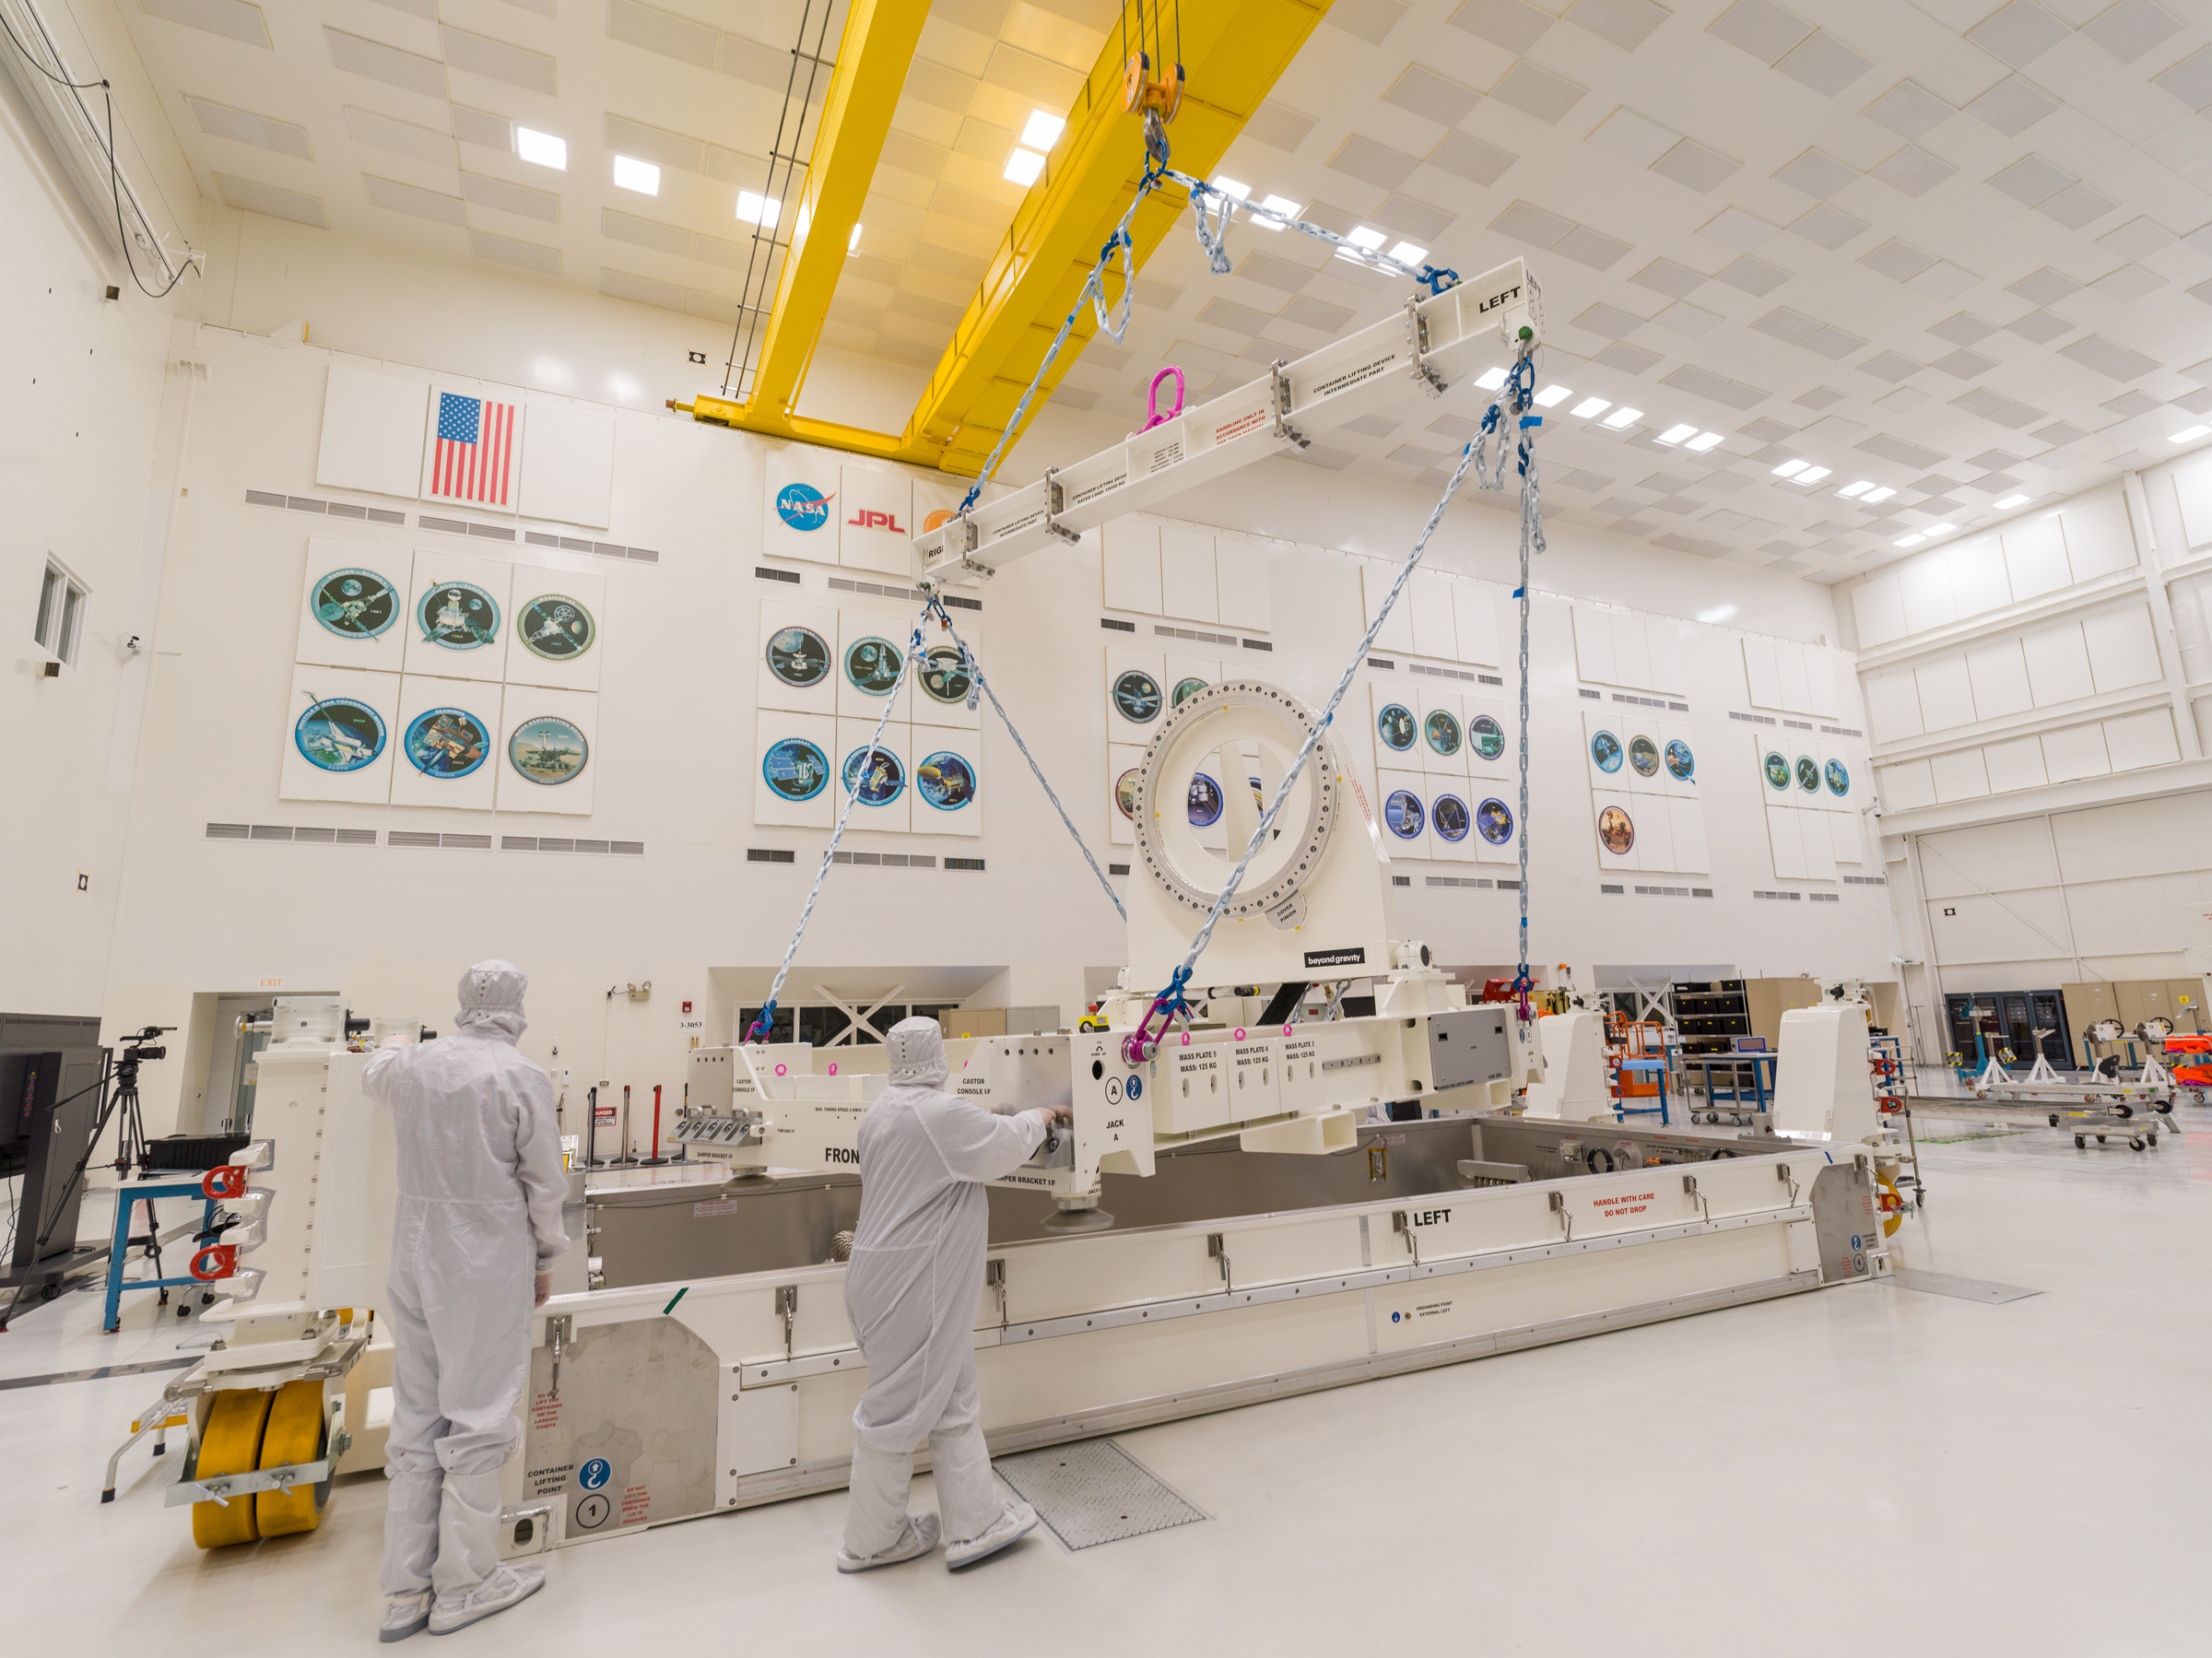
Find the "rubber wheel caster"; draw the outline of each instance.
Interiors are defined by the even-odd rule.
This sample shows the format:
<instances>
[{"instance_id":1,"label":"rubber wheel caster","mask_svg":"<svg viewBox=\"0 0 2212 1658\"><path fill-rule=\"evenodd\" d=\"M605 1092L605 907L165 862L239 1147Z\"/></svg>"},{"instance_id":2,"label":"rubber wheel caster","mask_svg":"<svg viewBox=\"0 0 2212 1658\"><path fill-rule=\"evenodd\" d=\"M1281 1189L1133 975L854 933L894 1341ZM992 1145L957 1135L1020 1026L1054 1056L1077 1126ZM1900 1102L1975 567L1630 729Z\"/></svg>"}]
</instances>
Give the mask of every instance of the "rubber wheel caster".
<instances>
[{"instance_id":1,"label":"rubber wheel caster","mask_svg":"<svg viewBox=\"0 0 2212 1658\"><path fill-rule=\"evenodd\" d=\"M2074 1143L2077 1149L2086 1149L2086 1137L2077 1134L2074 1137Z\"/></svg>"},{"instance_id":2,"label":"rubber wheel caster","mask_svg":"<svg viewBox=\"0 0 2212 1658\"><path fill-rule=\"evenodd\" d=\"M2048 1124L2054 1128L2060 1125L2060 1115L2053 1113L2048 1117Z\"/></svg>"},{"instance_id":3,"label":"rubber wheel caster","mask_svg":"<svg viewBox=\"0 0 2212 1658\"><path fill-rule=\"evenodd\" d=\"M2131 1136L2128 1143L2131 1149L2139 1152L2145 1149L2145 1139L2141 1136Z\"/></svg>"},{"instance_id":4,"label":"rubber wheel caster","mask_svg":"<svg viewBox=\"0 0 2212 1658\"><path fill-rule=\"evenodd\" d=\"M2099 1135L2095 1136L2100 1145L2107 1143L2107 1136L2103 1135Z\"/></svg>"},{"instance_id":5,"label":"rubber wheel caster","mask_svg":"<svg viewBox=\"0 0 2212 1658\"><path fill-rule=\"evenodd\" d=\"M180 1319L187 1318L191 1312L188 1305L181 1303L176 1308L176 1316Z\"/></svg>"},{"instance_id":6,"label":"rubber wheel caster","mask_svg":"<svg viewBox=\"0 0 2212 1658\"><path fill-rule=\"evenodd\" d=\"M2147 1135L2146 1139L2148 1146L2154 1149L2158 1146L2158 1136L2155 1133Z\"/></svg>"}]
</instances>

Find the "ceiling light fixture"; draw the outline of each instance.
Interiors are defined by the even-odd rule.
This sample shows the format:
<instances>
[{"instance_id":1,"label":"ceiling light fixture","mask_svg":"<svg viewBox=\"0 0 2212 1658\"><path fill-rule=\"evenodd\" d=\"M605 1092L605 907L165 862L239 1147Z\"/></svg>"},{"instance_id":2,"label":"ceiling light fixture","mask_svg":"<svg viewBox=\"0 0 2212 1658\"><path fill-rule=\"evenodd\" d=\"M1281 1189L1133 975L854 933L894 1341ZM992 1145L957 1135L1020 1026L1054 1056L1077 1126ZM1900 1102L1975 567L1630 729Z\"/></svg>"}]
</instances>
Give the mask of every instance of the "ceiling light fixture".
<instances>
[{"instance_id":1,"label":"ceiling light fixture","mask_svg":"<svg viewBox=\"0 0 2212 1658\"><path fill-rule=\"evenodd\" d=\"M524 127L515 128L515 154L524 161L554 170L565 171L567 147L563 138Z\"/></svg>"},{"instance_id":2,"label":"ceiling light fixture","mask_svg":"<svg viewBox=\"0 0 2212 1658\"><path fill-rule=\"evenodd\" d=\"M1802 459L1793 459L1773 467L1771 472L1772 476L1787 478L1794 476L1805 469L1808 463Z\"/></svg>"},{"instance_id":3,"label":"ceiling light fixture","mask_svg":"<svg viewBox=\"0 0 2212 1658\"><path fill-rule=\"evenodd\" d=\"M2168 441L2177 444L2191 442L2212 432L2212 427L2198 423L2171 435Z\"/></svg>"},{"instance_id":4,"label":"ceiling light fixture","mask_svg":"<svg viewBox=\"0 0 2212 1658\"><path fill-rule=\"evenodd\" d=\"M1601 398L1591 397L1579 404L1570 413L1576 417L1585 419L1591 418L1611 406L1608 401Z\"/></svg>"},{"instance_id":5,"label":"ceiling light fixture","mask_svg":"<svg viewBox=\"0 0 2212 1658\"><path fill-rule=\"evenodd\" d=\"M1046 159L1042 153L1018 146L1013 151L1006 164L1002 176L1007 180L1026 187L1033 184L1042 172Z\"/></svg>"},{"instance_id":6,"label":"ceiling light fixture","mask_svg":"<svg viewBox=\"0 0 2212 1658\"><path fill-rule=\"evenodd\" d=\"M1690 451L1702 453L1713 448L1724 441L1724 435L1716 432L1706 431L1688 441L1685 447Z\"/></svg>"},{"instance_id":7,"label":"ceiling light fixture","mask_svg":"<svg viewBox=\"0 0 2212 1658\"><path fill-rule=\"evenodd\" d=\"M1854 499L1874 488L1870 480L1859 480L1840 488L1836 493L1843 499Z\"/></svg>"},{"instance_id":8,"label":"ceiling light fixture","mask_svg":"<svg viewBox=\"0 0 2212 1658\"><path fill-rule=\"evenodd\" d=\"M1994 509L2004 511L2008 511L2028 504L2031 498L2028 495L2016 493L2000 499L1994 502Z\"/></svg>"},{"instance_id":9,"label":"ceiling light fixture","mask_svg":"<svg viewBox=\"0 0 2212 1658\"><path fill-rule=\"evenodd\" d=\"M765 228L774 228L780 214L780 202L753 192L741 190L736 199L735 217L741 221Z\"/></svg>"},{"instance_id":10,"label":"ceiling light fixture","mask_svg":"<svg viewBox=\"0 0 2212 1658\"><path fill-rule=\"evenodd\" d=\"M1686 439L1695 434L1698 429L1693 424L1682 423L1671 427L1655 438L1654 441L1664 446L1677 446Z\"/></svg>"},{"instance_id":11,"label":"ceiling light fixture","mask_svg":"<svg viewBox=\"0 0 2212 1658\"><path fill-rule=\"evenodd\" d=\"M1391 249L1389 256L1401 264L1418 266L1424 264L1429 251L1406 241L1400 241Z\"/></svg>"},{"instance_id":12,"label":"ceiling light fixture","mask_svg":"<svg viewBox=\"0 0 2212 1658\"><path fill-rule=\"evenodd\" d=\"M1033 110L1021 134L1020 144L1041 152L1049 152L1065 129L1065 121L1041 110Z\"/></svg>"},{"instance_id":13,"label":"ceiling light fixture","mask_svg":"<svg viewBox=\"0 0 2212 1658\"><path fill-rule=\"evenodd\" d=\"M1811 487L1830 475L1831 469L1815 466L1807 468L1790 480L1798 487Z\"/></svg>"},{"instance_id":14,"label":"ceiling light fixture","mask_svg":"<svg viewBox=\"0 0 2212 1658\"><path fill-rule=\"evenodd\" d=\"M613 182L618 187L652 196L658 196L661 169L656 165L618 154L613 159Z\"/></svg>"},{"instance_id":15,"label":"ceiling light fixture","mask_svg":"<svg viewBox=\"0 0 2212 1658\"><path fill-rule=\"evenodd\" d=\"M1382 232L1361 226L1351 229L1347 239L1357 247L1371 252L1381 250L1387 239Z\"/></svg>"},{"instance_id":16,"label":"ceiling light fixture","mask_svg":"<svg viewBox=\"0 0 2212 1658\"><path fill-rule=\"evenodd\" d=\"M1606 417L1601 423L1604 428L1618 431L1642 418L1642 411L1623 406Z\"/></svg>"},{"instance_id":17,"label":"ceiling light fixture","mask_svg":"<svg viewBox=\"0 0 2212 1658\"><path fill-rule=\"evenodd\" d=\"M1507 371L1502 367L1492 367L1477 378L1475 383L1482 389L1496 391L1503 385Z\"/></svg>"},{"instance_id":18,"label":"ceiling light fixture","mask_svg":"<svg viewBox=\"0 0 2212 1658\"><path fill-rule=\"evenodd\" d=\"M1889 487L1881 487L1869 491L1861 498L1862 504L1872 504L1886 500L1897 493L1896 488Z\"/></svg>"},{"instance_id":19,"label":"ceiling light fixture","mask_svg":"<svg viewBox=\"0 0 2212 1658\"><path fill-rule=\"evenodd\" d=\"M1535 394L1534 401L1540 406L1547 408L1555 406L1573 394L1571 389L1561 385L1552 384Z\"/></svg>"},{"instance_id":20,"label":"ceiling light fixture","mask_svg":"<svg viewBox=\"0 0 2212 1658\"><path fill-rule=\"evenodd\" d=\"M1261 205L1271 211L1288 218L1296 218L1300 212L1302 205L1288 198L1275 194L1267 194ZM1264 218L1259 218L1252 221L1264 229L1279 231L1282 226Z\"/></svg>"},{"instance_id":21,"label":"ceiling light fixture","mask_svg":"<svg viewBox=\"0 0 2212 1658\"><path fill-rule=\"evenodd\" d=\"M1249 200L1249 185L1218 174L1213 182L1214 188L1240 201Z\"/></svg>"},{"instance_id":22,"label":"ceiling light fixture","mask_svg":"<svg viewBox=\"0 0 2212 1658\"><path fill-rule=\"evenodd\" d=\"M1947 522L1930 526L1923 533L1926 537L1932 538L1951 533L1957 526Z\"/></svg>"},{"instance_id":23,"label":"ceiling light fixture","mask_svg":"<svg viewBox=\"0 0 2212 1658\"><path fill-rule=\"evenodd\" d=\"M1919 533L1913 533L1895 540L1892 545L1899 547L1909 547L1918 546L1926 540L1926 535Z\"/></svg>"},{"instance_id":24,"label":"ceiling light fixture","mask_svg":"<svg viewBox=\"0 0 2212 1658\"><path fill-rule=\"evenodd\" d=\"M861 223L855 222L849 236L848 246L848 255L857 254L863 227Z\"/></svg>"}]
</instances>

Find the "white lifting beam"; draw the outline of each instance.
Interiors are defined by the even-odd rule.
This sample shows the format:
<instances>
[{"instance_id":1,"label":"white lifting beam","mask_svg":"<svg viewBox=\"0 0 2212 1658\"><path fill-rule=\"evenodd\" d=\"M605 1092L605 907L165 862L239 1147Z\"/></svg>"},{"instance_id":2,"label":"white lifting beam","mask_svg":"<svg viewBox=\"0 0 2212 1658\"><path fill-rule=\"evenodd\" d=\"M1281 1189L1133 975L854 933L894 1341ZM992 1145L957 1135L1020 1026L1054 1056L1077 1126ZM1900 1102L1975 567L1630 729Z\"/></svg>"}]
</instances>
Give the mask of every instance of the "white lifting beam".
<instances>
[{"instance_id":1,"label":"white lifting beam","mask_svg":"<svg viewBox=\"0 0 2212 1658\"><path fill-rule=\"evenodd\" d=\"M968 517L953 519L915 539L923 580L947 586L977 582L1020 557L1201 485L1265 456L1304 447L1312 437L1400 400L1409 380L1430 397L1497 364L1527 328L1540 344L1544 329L1539 292L1518 259L1438 294L1408 301L1407 312L1359 331L1109 449L973 508Z\"/></svg>"}]
</instances>

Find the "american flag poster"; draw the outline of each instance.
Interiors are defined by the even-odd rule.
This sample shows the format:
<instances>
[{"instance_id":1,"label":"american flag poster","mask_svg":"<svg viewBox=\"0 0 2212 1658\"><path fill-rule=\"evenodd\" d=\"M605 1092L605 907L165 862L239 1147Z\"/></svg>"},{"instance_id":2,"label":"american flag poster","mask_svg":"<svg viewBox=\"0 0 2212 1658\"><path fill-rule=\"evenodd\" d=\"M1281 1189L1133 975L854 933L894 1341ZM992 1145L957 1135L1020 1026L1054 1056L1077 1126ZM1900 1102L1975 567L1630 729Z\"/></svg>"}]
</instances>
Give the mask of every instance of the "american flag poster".
<instances>
[{"instance_id":1,"label":"american flag poster","mask_svg":"<svg viewBox=\"0 0 2212 1658\"><path fill-rule=\"evenodd\" d=\"M520 445L521 409L515 405L452 393L435 392L424 498L512 510Z\"/></svg>"}]
</instances>

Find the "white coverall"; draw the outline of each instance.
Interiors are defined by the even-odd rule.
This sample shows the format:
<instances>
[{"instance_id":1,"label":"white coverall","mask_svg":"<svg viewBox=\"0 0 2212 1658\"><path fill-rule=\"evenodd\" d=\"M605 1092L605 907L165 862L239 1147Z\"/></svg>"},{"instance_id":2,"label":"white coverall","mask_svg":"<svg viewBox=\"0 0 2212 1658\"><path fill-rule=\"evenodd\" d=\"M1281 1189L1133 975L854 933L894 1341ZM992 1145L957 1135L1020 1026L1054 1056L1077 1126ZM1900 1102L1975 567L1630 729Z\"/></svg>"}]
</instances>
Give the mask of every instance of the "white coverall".
<instances>
[{"instance_id":1,"label":"white coverall","mask_svg":"<svg viewBox=\"0 0 2212 1658\"><path fill-rule=\"evenodd\" d=\"M1027 1160L1045 1137L1050 1121L1041 1111L1000 1117L942 1090L949 1071L936 1022L910 1017L888 1033L891 1080L862 1119L858 1134L863 1194L845 1287L848 1311L867 1368L868 1384L858 1405L844 1552L864 1559L893 1547L904 1529L912 1452L925 1436L929 1441L944 1538L951 1545L980 1537L1003 1513L980 1423L972 1332L982 1288L989 1212L983 1182L1004 1177Z\"/></svg>"},{"instance_id":2,"label":"white coverall","mask_svg":"<svg viewBox=\"0 0 2212 1658\"><path fill-rule=\"evenodd\" d=\"M527 1374L535 1277L569 1247L560 1215L565 1190L552 1084L542 1069L517 1052L527 976L505 961L488 961L463 974L456 1032L443 1041L380 1048L363 1070L364 1093L392 1109L396 1137L398 1197L385 1313L394 1335L393 1413L386 1455L390 1488L381 1587L388 1597L435 1590L439 1597L465 1595L496 1572L500 1470L521 1435L513 1411Z\"/></svg>"}]
</instances>

